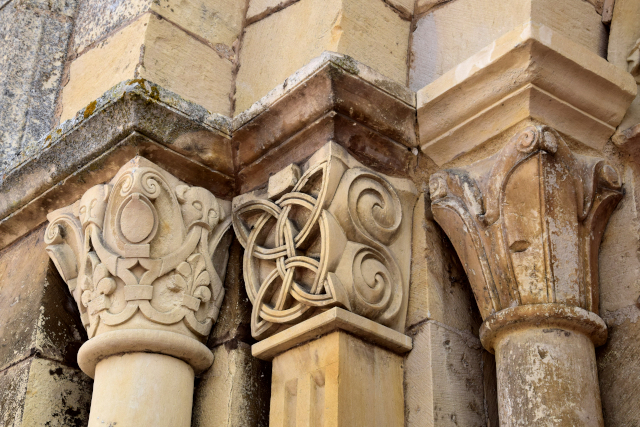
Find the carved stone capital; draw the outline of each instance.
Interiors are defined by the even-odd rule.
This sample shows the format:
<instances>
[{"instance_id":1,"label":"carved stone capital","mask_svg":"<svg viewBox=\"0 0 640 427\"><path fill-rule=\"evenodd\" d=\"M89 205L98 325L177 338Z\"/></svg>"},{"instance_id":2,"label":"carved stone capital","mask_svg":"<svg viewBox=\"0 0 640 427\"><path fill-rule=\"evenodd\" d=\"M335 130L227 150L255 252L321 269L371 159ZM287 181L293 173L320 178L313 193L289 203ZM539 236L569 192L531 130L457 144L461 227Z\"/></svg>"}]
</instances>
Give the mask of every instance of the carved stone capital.
<instances>
[{"instance_id":1,"label":"carved stone capital","mask_svg":"<svg viewBox=\"0 0 640 427\"><path fill-rule=\"evenodd\" d=\"M336 143L328 143L301 166L291 165L269 178L268 189L239 196L233 200L233 224L237 237L244 247L244 278L248 296L253 304L251 327L253 336L262 339L332 307L340 307L393 329L403 331L408 299L412 214L418 191L409 180L385 176L363 166Z\"/></svg>"},{"instance_id":2,"label":"carved stone capital","mask_svg":"<svg viewBox=\"0 0 640 427\"><path fill-rule=\"evenodd\" d=\"M505 147L482 166L475 164L463 169L447 170L431 175L430 188L434 216L450 238L465 267L483 319L504 309L533 304L562 304L598 313L598 252L601 239L610 215L622 197L621 184L617 171L601 159L574 154L555 130L545 126L531 126L514 136Z\"/></svg>"},{"instance_id":3,"label":"carved stone capital","mask_svg":"<svg viewBox=\"0 0 640 427\"><path fill-rule=\"evenodd\" d=\"M211 354L203 344L217 318L224 293L223 284L230 240L230 203L218 199L203 188L189 186L144 158L136 157L120 169L110 183L93 186L73 205L55 211L47 215L50 223L46 231L47 250L77 303L89 340L79 352L79 365L91 376L100 359L116 353L146 351L168 354L186 360L196 371L206 369L211 362Z\"/></svg>"}]
</instances>

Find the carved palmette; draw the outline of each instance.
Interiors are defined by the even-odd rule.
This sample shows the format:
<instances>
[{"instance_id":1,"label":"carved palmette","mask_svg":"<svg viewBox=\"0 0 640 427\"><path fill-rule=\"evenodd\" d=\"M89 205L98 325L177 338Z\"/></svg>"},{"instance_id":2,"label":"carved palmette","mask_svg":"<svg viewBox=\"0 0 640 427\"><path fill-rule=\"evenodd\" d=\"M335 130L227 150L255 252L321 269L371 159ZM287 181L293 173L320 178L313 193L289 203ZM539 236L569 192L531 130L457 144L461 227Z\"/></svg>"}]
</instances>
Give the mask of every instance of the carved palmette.
<instances>
[{"instance_id":1,"label":"carved palmette","mask_svg":"<svg viewBox=\"0 0 640 427\"><path fill-rule=\"evenodd\" d=\"M555 303L578 307L598 313L598 252L601 239L609 217L622 197L620 179L614 168L600 159L574 154L556 131L546 126L532 126L519 133L498 153L490 170L478 172L475 167L438 172L430 178L430 190L434 217L450 238L465 268L483 318L509 307L532 304Z\"/></svg>"},{"instance_id":2,"label":"carved palmette","mask_svg":"<svg viewBox=\"0 0 640 427\"><path fill-rule=\"evenodd\" d=\"M265 195L252 197L240 196L234 204L233 222L236 235L244 247L244 276L247 293L253 305L251 324L253 336L260 339L269 336L287 325L295 324L324 309L338 306L391 327L400 328L404 321L408 284L408 261L398 259L398 253L409 253L410 240L407 227L411 222L413 205L416 199L416 189L405 180L393 179L399 186L393 186L390 179L361 166L333 143L324 149L330 154L320 153L304 167L305 171L289 191L269 199Z\"/></svg>"},{"instance_id":3,"label":"carved palmette","mask_svg":"<svg viewBox=\"0 0 640 427\"><path fill-rule=\"evenodd\" d=\"M231 235L228 202L220 201L204 188L187 186L149 161L137 156L121 169L109 184L98 185L88 190L77 203L49 214L45 238L48 252L76 301L89 337L118 328L156 328L174 331L204 339L216 320L224 294L223 283Z\"/></svg>"}]
</instances>

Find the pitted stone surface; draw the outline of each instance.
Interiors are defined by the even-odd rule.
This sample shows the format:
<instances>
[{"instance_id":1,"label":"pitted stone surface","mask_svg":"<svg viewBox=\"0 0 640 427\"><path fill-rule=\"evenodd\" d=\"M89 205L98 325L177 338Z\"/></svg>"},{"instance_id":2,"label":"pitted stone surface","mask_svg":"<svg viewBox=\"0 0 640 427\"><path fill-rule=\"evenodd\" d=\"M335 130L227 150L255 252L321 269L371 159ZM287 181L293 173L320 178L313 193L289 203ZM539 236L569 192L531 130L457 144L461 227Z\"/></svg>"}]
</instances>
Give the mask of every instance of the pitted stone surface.
<instances>
[{"instance_id":1,"label":"pitted stone surface","mask_svg":"<svg viewBox=\"0 0 640 427\"><path fill-rule=\"evenodd\" d=\"M70 0L42 1L23 1L13 0L0 9L0 91L0 177L37 150L37 141L54 125L56 103L62 78L68 42L73 26L72 17L75 11L75 2Z\"/></svg>"}]
</instances>

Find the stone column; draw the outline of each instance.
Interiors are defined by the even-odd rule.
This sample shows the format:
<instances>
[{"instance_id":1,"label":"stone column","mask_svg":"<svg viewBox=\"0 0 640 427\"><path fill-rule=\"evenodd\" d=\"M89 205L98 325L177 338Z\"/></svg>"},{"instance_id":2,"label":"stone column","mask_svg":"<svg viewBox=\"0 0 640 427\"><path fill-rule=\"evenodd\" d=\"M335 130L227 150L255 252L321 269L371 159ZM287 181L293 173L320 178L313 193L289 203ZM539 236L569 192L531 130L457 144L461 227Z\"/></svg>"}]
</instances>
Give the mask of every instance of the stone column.
<instances>
[{"instance_id":1,"label":"stone column","mask_svg":"<svg viewBox=\"0 0 640 427\"><path fill-rule=\"evenodd\" d=\"M229 203L217 199L204 188L189 186L144 158L136 157L121 168L109 183L93 186L73 205L55 211L48 215L50 223L46 231L47 251L76 300L89 340L79 349L78 362L83 372L95 379L89 426L122 425L169 427L190 426L194 376L211 366L213 355L203 343L217 318L224 291L222 286L231 234L227 232L230 226Z\"/></svg>"},{"instance_id":2,"label":"stone column","mask_svg":"<svg viewBox=\"0 0 640 427\"><path fill-rule=\"evenodd\" d=\"M465 267L484 321L480 331L481 340L486 349L496 354L500 419L502 426L603 426L594 349L606 341L607 327L598 314L598 250L607 221L623 194L618 173L601 159L574 154L559 134L550 127L537 125L528 127L517 133L490 161L435 173L429 181L434 216L450 238Z\"/></svg>"},{"instance_id":3,"label":"stone column","mask_svg":"<svg viewBox=\"0 0 640 427\"><path fill-rule=\"evenodd\" d=\"M411 339L403 334L408 301L412 214L417 195L416 187L408 180L385 176L363 166L336 143L328 143L301 165L292 164L270 177L266 188L236 197L233 202L233 224L237 237L244 247L244 277L247 293L253 305L251 324L252 335L260 341L252 347L253 356L273 361L270 426L404 426L403 371L401 354L411 349Z\"/></svg>"}]
</instances>

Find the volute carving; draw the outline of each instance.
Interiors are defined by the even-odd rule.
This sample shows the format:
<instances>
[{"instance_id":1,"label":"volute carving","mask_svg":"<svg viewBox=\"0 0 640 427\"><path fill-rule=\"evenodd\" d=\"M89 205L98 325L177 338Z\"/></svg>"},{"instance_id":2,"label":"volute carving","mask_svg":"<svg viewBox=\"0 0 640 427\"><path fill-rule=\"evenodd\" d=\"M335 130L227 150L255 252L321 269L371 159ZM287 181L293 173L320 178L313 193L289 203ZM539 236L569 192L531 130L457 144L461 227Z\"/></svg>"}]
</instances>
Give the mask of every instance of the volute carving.
<instances>
[{"instance_id":1,"label":"volute carving","mask_svg":"<svg viewBox=\"0 0 640 427\"><path fill-rule=\"evenodd\" d=\"M79 307L83 323L90 337L118 329L157 329L180 333L201 340L207 337L217 317L224 294L223 284L231 235L230 203L218 200L207 189L188 186L146 159L137 157L120 169L110 183L96 186L87 191L77 203L47 215L50 222L46 232L47 251L69 288Z\"/></svg>"},{"instance_id":2,"label":"volute carving","mask_svg":"<svg viewBox=\"0 0 640 427\"><path fill-rule=\"evenodd\" d=\"M449 170L436 173L430 178L430 190L434 217L450 238L465 268L483 318L504 309L525 305L554 303L598 312L598 254L600 242L609 217L622 197L621 182L615 169L600 159L573 154L557 132L547 126L532 126L519 133L493 158L482 164L493 164L490 169L483 169L480 163L463 169Z\"/></svg>"},{"instance_id":3,"label":"volute carving","mask_svg":"<svg viewBox=\"0 0 640 427\"><path fill-rule=\"evenodd\" d=\"M261 339L326 309L337 306L401 331L405 322L409 281L411 224L417 192L411 181L384 176L364 167L337 144L329 143L300 168L293 164L271 177L267 191L245 194L234 199L233 224L237 237L244 247L244 279L248 295L253 305L251 324L253 337Z\"/></svg>"}]
</instances>

